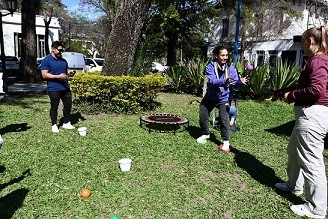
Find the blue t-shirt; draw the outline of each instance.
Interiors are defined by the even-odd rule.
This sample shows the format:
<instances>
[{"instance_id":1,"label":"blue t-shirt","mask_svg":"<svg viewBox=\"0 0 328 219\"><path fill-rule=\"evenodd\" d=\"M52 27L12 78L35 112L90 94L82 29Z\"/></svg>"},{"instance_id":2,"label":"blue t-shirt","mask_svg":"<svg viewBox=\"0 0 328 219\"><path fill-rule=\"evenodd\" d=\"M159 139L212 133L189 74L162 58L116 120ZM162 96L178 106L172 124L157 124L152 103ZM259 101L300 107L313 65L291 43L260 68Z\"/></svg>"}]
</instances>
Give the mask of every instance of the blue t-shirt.
<instances>
[{"instance_id":1,"label":"blue t-shirt","mask_svg":"<svg viewBox=\"0 0 328 219\"><path fill-rule=\"evenodd\" d=\"M62 58L56 58L49 54L42 60L41 65L41 70L48 70L48 73L55 75L66 74L68 69L68 64L66 60ZM47 91L50 92L59 91L70 90L68 82L68 80L52 79L47 79Z\"/></svg>"}]
</instances>

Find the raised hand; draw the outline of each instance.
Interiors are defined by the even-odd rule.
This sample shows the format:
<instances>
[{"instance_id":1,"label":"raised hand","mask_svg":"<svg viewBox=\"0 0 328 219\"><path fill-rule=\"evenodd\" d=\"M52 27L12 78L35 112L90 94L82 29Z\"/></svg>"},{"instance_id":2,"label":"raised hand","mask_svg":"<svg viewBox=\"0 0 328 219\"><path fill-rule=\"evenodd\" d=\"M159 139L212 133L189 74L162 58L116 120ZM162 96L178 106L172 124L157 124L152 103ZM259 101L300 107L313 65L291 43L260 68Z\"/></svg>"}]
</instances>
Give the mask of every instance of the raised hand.
<instances>
[{"instance_id":1,"label":"raised hand","mask_svg":"<svg viewBox=\"0 0 328 219\"><path fill-rule=\"evenodd\" d=\"M243 84L247 84L249 81L249 77L245 76L246 77L240 77L240 80Z\"/></svg>"}]
</instances>

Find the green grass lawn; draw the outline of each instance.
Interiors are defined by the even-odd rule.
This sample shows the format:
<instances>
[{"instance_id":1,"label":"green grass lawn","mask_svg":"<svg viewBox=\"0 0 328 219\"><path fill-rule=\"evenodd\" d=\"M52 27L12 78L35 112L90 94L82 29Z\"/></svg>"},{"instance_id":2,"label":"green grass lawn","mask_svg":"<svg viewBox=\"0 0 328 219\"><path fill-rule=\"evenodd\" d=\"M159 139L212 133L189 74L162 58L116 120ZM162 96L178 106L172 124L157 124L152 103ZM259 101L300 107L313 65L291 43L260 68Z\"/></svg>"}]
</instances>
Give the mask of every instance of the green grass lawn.
<instances>
[{"instance_id":1,"label":"green grass lawn","mask_svg":"<svg viewBox=\"0 0 328 219\"><path fill-rule=\"evenodd\" d=\"M0 108L1 123L0 132L6 141L0 151L1 165L7 168L0 175L0 218L46 218L72 218L91 219L98 218L105 219L114 214L123 219L174 218L179 219L188 218L296 218L289 209L290 204L301 203L303 199L274 189L274 183L286 179L286 165L287 161L286 148L293 125L293 113L292 106L281 102L259 102L248 100L239 100L239 124L241 131L231 135L231 143L235 149L233 153L218 152L217 145L221 139L218 130L212 129L213 136L205 145L197 144L196 139L200 134L198 123L198 110L200 98L188 95L161 93L157 100L162 104L155 112L178 114L190 119L190 126L188 130L174 134L168 133L151 132L139 126L139 117L149 112L132 115L85 115L74 112L73 124L77 127L86 126L88 130L87 136L81 137L76 130L61 130L58 134L52 134L49 116L49 101L47 96L33 96L22 98L14 97L10 103L1 103ZM127 156L133 160L131 172L120 172L118 160ZM89 199L83 199L80 194L83 188L89 188L92 193Z\"/></svg>"}]
</instances>

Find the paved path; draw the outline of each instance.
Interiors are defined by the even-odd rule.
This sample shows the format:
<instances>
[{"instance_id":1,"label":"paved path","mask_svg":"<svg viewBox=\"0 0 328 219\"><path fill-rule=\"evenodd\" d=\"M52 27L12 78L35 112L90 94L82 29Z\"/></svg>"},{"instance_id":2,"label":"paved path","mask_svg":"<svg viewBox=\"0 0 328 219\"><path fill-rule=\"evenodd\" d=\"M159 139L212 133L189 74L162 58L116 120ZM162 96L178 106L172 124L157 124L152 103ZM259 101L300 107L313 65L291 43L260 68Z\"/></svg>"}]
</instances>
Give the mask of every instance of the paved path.
<instances>
[{"instance_id":1,"label":"paved path","mask_svg":"<svg viewBox=\"0 0 328 219\"><path fill-rule=\"evenodd\" d=\"M38 83L15 83L11 85L8 86L8 92L9 94L22 93L27 93L25 94L32 93L46 93L46 82L42 82Z\"/></svg>"}]
</instances>

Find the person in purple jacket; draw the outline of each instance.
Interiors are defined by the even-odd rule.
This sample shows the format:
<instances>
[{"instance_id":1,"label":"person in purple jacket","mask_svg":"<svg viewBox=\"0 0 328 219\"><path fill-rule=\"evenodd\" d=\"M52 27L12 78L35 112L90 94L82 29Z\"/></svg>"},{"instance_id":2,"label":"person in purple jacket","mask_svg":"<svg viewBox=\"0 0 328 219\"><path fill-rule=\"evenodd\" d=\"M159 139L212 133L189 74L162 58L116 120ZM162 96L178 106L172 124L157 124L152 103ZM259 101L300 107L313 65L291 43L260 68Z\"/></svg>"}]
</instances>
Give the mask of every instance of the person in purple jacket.
<instances>
[{"instance_id":1,"label":"person in purple jacket","mask_svg":"<svg viewBox=\"0 0 328 219\"><path fill-rule=\"evenodd\" d=\"M319 28L314 27L307 30L303 33L301 38L302 46L305 55L310 56L301 72L297 85L280 90L275 91L272 97L273 100L279 98L288 103L294 103L295 125L292 132L287 149L288 158L287 173L289 179L285 182L275 184L276 188L285 191L291 192L296 195L302 195L304 186L305 204L293 205L290 208L294 213L300 216L306 216L310 218L325 218L327 209L327 183L323 153L324 147L324 140L328 130L328 50L327 43L328 37L326 27L323 26Z\"/></svg>"},{"instance_id":2,"label":"person in purple jacket","mask_svg":"<svg viewBox=\"0 0 328 219\"><path fill-rule=\"evenodd\" d=\"M200 127L202 131L202 135L198 138L197 137L197 142L201 142L205 140L210 138L210 133L208 125L208 121L209 115L214 108L215 107L219 109L219 122L221 138L223 139L223 143L220 149L224 151L230 151L230 142L229 144L230 133L229 106L229 94L232 86L236 85L239 79L236 69L230 64L228 53L228 49L223 46L218 46L213 49L213 53L215 57L206 67L205 79L205 83L207 83L207 89L205 94L200 104L199 111L199 121ZM247 78L240 78L241 83L247 83Z\"/></svg>"}]
</instances>

